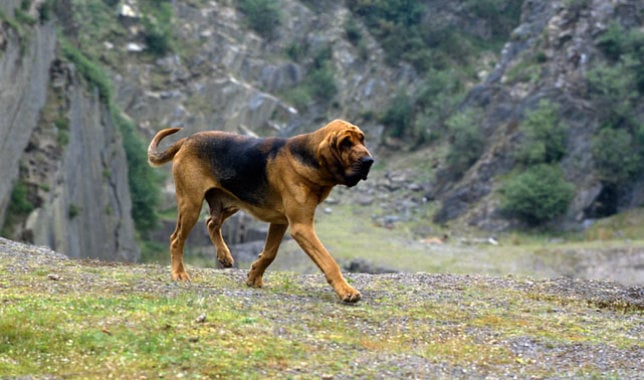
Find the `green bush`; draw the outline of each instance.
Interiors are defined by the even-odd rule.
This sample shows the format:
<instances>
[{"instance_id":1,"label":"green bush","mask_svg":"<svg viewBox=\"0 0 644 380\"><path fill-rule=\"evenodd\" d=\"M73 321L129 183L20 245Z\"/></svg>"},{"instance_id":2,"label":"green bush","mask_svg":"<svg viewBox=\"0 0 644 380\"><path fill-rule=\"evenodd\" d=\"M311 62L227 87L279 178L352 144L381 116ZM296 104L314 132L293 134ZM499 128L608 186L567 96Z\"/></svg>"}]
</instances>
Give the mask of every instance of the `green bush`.
<instances>
[{"instance_id":1,"label":"green bush","mask_svg":"<svg viewBox=\"0 0 644 380\"><path fill-rule=\"evenodd\" d=\"M447 157L447 163L452 171L456 174L460 175L470 168L472 164L478 160L483 151L485 140L479 124L481 117L480 112L470 109L464 112L460 112L449 118L446 123L450 134L452 138L452 142Z\"/></svg>"},{"instance_id":2,"label":"green bush","mask_svg":"<svg viewBox=\"0 0 644 380\"><path fill-rule=\"evenodd\" d=\"M351 18L347 18L347 20L344 25L346 38L356 47L361 41L363 37L361 32L355 20Z\"/></svg>"},{"instance_id":3,"label":"green bush","mask_svg":"<svg viewBox=\"0 0 644 380\"><path fill-rule=\"evenodd\" d=\"M479 17L487 20L493 36L497 38L506 39L519 21L521 14L521 10L524 0L467 0L464 7Z\"/></svg>"},{"instance_id":4,"label":"green bush","mask_svg":"<svg viewBox=\"0 0 644 380\"><path fill-rule=\"evenodd\" d=\"M142 17L142 22L144 29L143 33L145 42L149 52L157 56L162 56L172 50L172 35L173 27L172 18L173 14L172 5L166 0L152 0L150 5L146 9L146 14Z\"/></svg>"},{"instance_id":5,"label":"green bush","mask_svg":"<svg viewBox=\"0 0 644 380\"><path fill-rule=\"evenodd\" d=\"M26 215L33 211L34 207L33 203L28 199L28 186L22 182L18 182L14 187L12 191L10 199L11 199L7 212L8 214L13 215Z\"/></svg>"},{"instance_id":6,"label":"green bush","mask_svg":"<svg viewBox=\"0 0 644 380\"><path fill-rule=\"evenodd\" d=\"M526 113L526 117L520 125L520 131L523 132L524 138L517 158L527 164L554 163L561 161L566 152L567 127L560 122L559 109L557 105L546 99L542 99L539 103L536 109Z\"/></svg>"},{"instance_id":7,"label":"green bush","mask_svg":"<svg viewBox=\"0 0 644 380\"><path fill-rule=\"evenodd\" d=\"M121 135L128 164L128 181L132 204L132 216L137 230L145 239L148 232L157 226L158 220L158 216L155 210L160 201L161 176L148 165L147 158L147 147L140 135L136 133L136 126L133 121L121 113L119 109L113 108L111 113L113 121L115 122Z\"/></svg>"},{"instance_id":8,"label":"green bush","mask_svg":"<svg viewBox=\"0 0 644 380\"><path fill-rule=\"evenodd\" d=\"M422 21L425 9L421 2L412 0L375 0L371 1L351 0L346 3L352 12L363 20L370 31L380 42L386 55L386 62L393 65L403 59L407 59L406 54L411 52L417 55L420 50L427 49L423 42L421 33ZM422 71L422 67L416 67Z\"/></svg>"},{"instance_id":9,"label":"green bush","mask_svg":"<svg viewBox=\"0 0 644 380\"><path fill-rule=\"evenodd\" d=\"M77 48L69 42L69 40L63 38L60 42L62 52L65 58L74 64L79 73L83 76L90 86L97 88L100 98L107 103L111 102L112 92L111 81L106 73L98 64L87 57Z\"/></svg>"},{"instance_id":10,"label":"green bush","mask_svg":"<svg viewBox=\"0 0 644 380\"><path fill-rule=\"evenodd\" d=\"M533 226L545 223L565 214L574 195L574 186L563 178L563 173L557 165L540 164L529 168L524 172L509 179L504 185L502 191L502 210Z\"/></svg>"},{"instance_id":11,"label":"green bush","mask_svg":"<svg viewBox=\"0 0 644 380\"><path fill-rule=\"evenodd\" d=\"M338 91L335 79L335 75L330 63L324 65L308 74L305 81L307 86L310 90L311 95L318 100L329 101L334 98Z\"/></svg>"},{"instance_id":12,"label":"green bush","mask_svg":"<svg viewBox=\"0 0 644 380\"><path fill-rule=\"evenodd\" d=\"M246 15L250 27L264 37L268 39L273 38L277 29L281 23L281 17L279 5L276 0L237 0L237 6L240 11Z\"/></svg>"},{"instance_id":13,"label":"green bush","mask_svg":"<svg viewBox=\"0 0 644 380\"><path fill-rule=\"evenodd\" d=\"M624 30L618 22L613 21L606 30L597 38L596 43L597 46L606 56L615 61L619 59L624 52L627 44L627 39L628 33L624 31Z\"/></svg>"},{"instance_id":14,"label":"green bush","mask_svg":"<svg viewBox=\"0 0 644 380\"><path fill-rule=\"evenodd\" d=\"M626 68L634 78L635 87L640 94L644 93L644 33L637 28L633 28L626 30L617 22L612 22L604 33L597 37L596 42L597 47L614 63L619 61L622 69Z\"/></svg>"},{"instance_id":15,"label":"green bush","mask_svg":"<svg viewBox=\"0 0 644 380\"><path fill-rule=\"evenodd\" d=\"M408 133L412 125L413 107L411 98L403 92L401 92L395 96L390 106L384 113L380 121L387 127L388 133L391 137L401 138L407 133Z\"/></svg>"},{"instance_id":16,"label":"green bush","mask_svg":"<svg viewBox=\"0 0 644 380\"><path fill-rule=\"evenodd\" d=\"M642 154L631 133L623 129L604 128L592 139L592 152L595 163L595 167L601 179L607 183L621 184L633 178L642 168Z\"/></svg>"}]
</instances>

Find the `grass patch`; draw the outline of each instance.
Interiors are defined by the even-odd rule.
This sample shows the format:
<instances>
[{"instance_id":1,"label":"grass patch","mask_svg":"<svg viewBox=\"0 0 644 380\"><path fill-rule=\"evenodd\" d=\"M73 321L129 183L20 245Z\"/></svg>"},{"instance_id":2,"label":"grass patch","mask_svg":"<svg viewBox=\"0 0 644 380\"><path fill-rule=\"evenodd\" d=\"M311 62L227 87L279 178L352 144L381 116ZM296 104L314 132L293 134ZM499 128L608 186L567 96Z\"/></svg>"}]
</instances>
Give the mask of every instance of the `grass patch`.
<instances>
[{"instance_id":1,"label":"grass patch","mask_svg":"<svg viewBox=\"0 0 644 380\"><path fill-rule=\"evenodd\" d=\"M593 373L632 375L637 365L627 354L644 350L637 334L641 319L641 305L623 309L601 308L580 295L560 295L556 289L575 289L570 284L444 275L350 275L351 282L362 291L365 299L356 306L341 306L321 275L309 276L283 272L267 272L265 290L250 289L244 285L245 271L188 268L194 279L189 285L170 282L167 266L142 266L59 259L28 245L7 250L7 241L0 241L0 270L8 275L0 277L0 362L3 376L41 376L98 378L177 377L203 378L216 377L251 378L346 376L371 378L376 376L405 377L405 373L449 374L461 368L476 376L493 377L520 371L527 376L554 376L571 371L582 376ZM589 291L593 294L610 291L593 282ZM533 351L521 352L516 343L528 344ZM574 350L575 357L561 359ZM538 358L552 357L548 364Z\"/></svg>"}]
</instances>

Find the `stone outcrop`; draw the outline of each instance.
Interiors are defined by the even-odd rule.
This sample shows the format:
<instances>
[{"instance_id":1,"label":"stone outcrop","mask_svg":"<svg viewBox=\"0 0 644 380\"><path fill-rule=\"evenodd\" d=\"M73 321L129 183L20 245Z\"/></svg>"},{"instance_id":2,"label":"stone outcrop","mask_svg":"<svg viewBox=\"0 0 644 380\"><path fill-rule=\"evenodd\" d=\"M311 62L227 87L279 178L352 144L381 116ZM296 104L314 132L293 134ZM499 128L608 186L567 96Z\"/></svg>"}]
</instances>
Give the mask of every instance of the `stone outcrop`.
<instances>
[{"instance_id":1,"label":"stone outcrop","mask_svg":"<svg viewBox=\"0 0 644 380\"><path fill-rule=\"evenodd\" d=\"M18 24L18 30L11 25L0 22L0 106L0 174L0 221L4 221L4 231L14 238L40 245L45 245L73 257L86 257L125 261L138 261L140 254L130 213L131 205L127 175L127 163L119 134L112 122L110 114L96 92L89 89L71 63L65 63L56 58L57 37L53 22L26 24ZM26 200L32 209L25 215L13 215L10 222L6 217L13 189L19 184L27 189ZM1 2L0 7L5 17L11 17L21 1ZM37 8L31 7L31 16L38 20Z\"/></svg>"},{"instance_id":2,"label":"stone outcrop","mask_svg":"<svg viewBox=\"0 0 644 380\"><path fill-rule=\"evenodd\" d=\"M566 155L561 163L566 179L575 185L575 196L566 215L553 223L565 228L580 228L586 218L596 217L587 213L599 201L607 187L596 174L591 149L592 137L601 125L600 110L590 97L585 74L603 57L597 47L596 38L608 29L613 21L627 28L642 28L642 3L637 1L615 1L609 2L594 0L585 2L537 1L524 1L521 24L514 31L511 39L504 47L499 62L487 79L470 90L462 106L483 109L484 117L482 127L487 138L485 151L475 164L460 178L454 178L447 169L440 173L430 196L443 202L434 220L440 223L460 218L471 225L490 230L502 230L518 225L501 213L498 193L500 176L506 175L516 167L515 152L521 138L517 125L523 120L527 111L534 109L541 99L548 99L559 106L561 120L567 127ZM618 211L636 207L644 202L638 184L640 180L622 187L620 193L610 200ZM643 115L641 106L638 115Z\"/></svg>"},{"instance_id":3,"label":"stone outcrop","mask_svg":"<svg viewBox=\"0 0 644 380\"><path fill-rule=\"evenodd\" d=\"M0 151L2 155L0 162L0 220L4 220L4 214L10 200L12 190L18 176L21 156L38 121L40 111L46 102L49 79L49 67L55 56L56 34L52 24L41 25L30 31L28 39L20 35L19 31L0 21ZM11 15L20 4L20 0L8 0L0 3L0 10L6 15Z\"/></svg>"}]
</instances>

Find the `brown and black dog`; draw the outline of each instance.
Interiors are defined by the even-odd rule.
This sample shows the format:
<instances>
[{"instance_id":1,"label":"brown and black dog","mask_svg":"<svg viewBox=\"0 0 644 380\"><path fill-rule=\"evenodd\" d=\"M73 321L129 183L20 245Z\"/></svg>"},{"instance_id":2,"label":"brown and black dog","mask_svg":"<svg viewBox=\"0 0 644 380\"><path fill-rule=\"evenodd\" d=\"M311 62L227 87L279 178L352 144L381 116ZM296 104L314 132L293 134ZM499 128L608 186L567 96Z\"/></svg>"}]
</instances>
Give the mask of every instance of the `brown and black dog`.
<instances>
[{"instance_id":1,"label":"brown and black dog","mask_svg":"<svg viewBox=\"0 0 644 380\"><path fill-rule=\"evenodd\" d=\"M252 265L248 274L247 285L261 288L263 273L274 259L286 230L290 226L290 234L323 272L341 300L354 303L360 299L360 293L346 282L338 265L319 240L313 228L315 209L329 194L335 185L355 186L360 180L365 180L374 160L364 144L364 134L359 128L343 120L335 120L316 131L289 138L256 138L218 131L200 132L179 140L163 152L157 152L158 145L163 138L177 132L181 128L172 128L159 131L148 146L148 159L150 164L156 166L172 161L178 210L177 226L170 238L172 279L177 280L190 280L183 263L183 249L185 240L198 219L204 199L209 203L210 215L206 221L211 240L216 249L218 261L225 267L233 266L233 258L221 235L221 228L223 221L241 209L270 224L269 231L263 251Z\"/></svg>"}]
</instances>

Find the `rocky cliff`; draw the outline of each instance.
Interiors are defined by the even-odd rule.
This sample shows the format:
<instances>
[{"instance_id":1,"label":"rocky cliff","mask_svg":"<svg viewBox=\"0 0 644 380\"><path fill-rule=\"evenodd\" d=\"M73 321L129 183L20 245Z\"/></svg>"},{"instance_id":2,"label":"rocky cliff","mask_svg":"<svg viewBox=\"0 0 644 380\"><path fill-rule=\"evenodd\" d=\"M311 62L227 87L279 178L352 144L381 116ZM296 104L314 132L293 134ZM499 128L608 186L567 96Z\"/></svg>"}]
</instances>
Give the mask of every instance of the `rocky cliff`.
<instances>
[{"instance_id":1,"label":"rocky cliff","mask_svg":"<svg viewBox=\"0 0 644 380\"><path fill-rule=\"evenodd\" d=\"M135 233L130 212L131 205L127 179L127 165L120 137L103 102L96 91L90 91L73 65L61 61L56 55L57 37L52 20L42 20L38 1L31 8L23 9L20 1L10 1L0 4L4 19L0 19L0 130L2 150L0 193L0 210L4 218L3 233L17 239L53 247L70 256L137 261L140 253L134 238ZM23 22L16 21L15 15L22 14Z\"/></svg>"},{"instance_id":2,"label":"rocky cliff","mask_svg":"<svg viewBox=\"0 0 644 380\"><path fill-rule=\"evenodd\" d=\"M461 107L481 109L483 116L479 126L487 137L483 154L461 178L455 178L446 169L439 173L434 194L443 204L435 219L440 222L459 219L485 229L501 230L522 224L515 218L502 212L500 197L503 177L522 167L521 156L517 154L526 139L526 131L521 129L528 113L538 108L539 102L546 99L556 104L559 122L564 130L562 157L556 164L562 167L565 179L575 185L574 196L565 214L553 221L555 228L581 228L586 221L611 215L644 204L641 182L644 178L641 169L634 169L618 180L616 173L627 165L626 159L604 171L603 149L616 149L608 132L621 131L625 141L618 154L635 156L634 160L641 160L642 106L642 50L643 7L640 1L526 1L523 7L521 23L513 32L510 40L504 47L498 62L489 77L469 91ZM619 38L633 38L635 47L628 54ZM620 76L630 83L618 84ZM609 99L608 93L620 99Z\"/></svg>"},{"instance_id":3,"label":"rocky cliff","mask_svg":"<svg viewBox=\"0 0 644 380\"><path fill-rule=\"evenodd\" d=\"M136 260L139 256L131 212L146 204L159 209L173 209L172 185L168 178L164 200L157 206L132 190L140 179L131 166L129 154L114 117L116 110L134 123L134 133L147 137L168 126L184 126L184 134L214 128L258 135L286 135L313 130L333 118L346 118L362 126L380 164L390 171L410 170L424 179L422 191L440 207L433 220L442 224L457 221L496 231L526 225L517 216L502 210L504 182L529 166L519 154L528 141L525 122L545 98L557 105L557 125L565 126L564 150L546 164L560 168L564 180L575 188L563 215L547 220L553 228L578 228L586 221L642 205L642 168L632 162L642 156L642 111L641 59L642 5L636 0L603 1L589 0L482 2L418 1L400 7L397 2L262 1L269 22L258 28L246 1L51 0L9 1L0 3L0 120L1 152L0 213L4 235L54 247L71 255ZM475 144L465 143L466 152L457 152L459 135L453 117L473 111L476 116L466 119L480 135ZM618 151L626 147L634 152L620 175L612 175L615 163L600 146L604 136ZM620 77L615 68L624 69L632 83L611 87L606 78ZM76 62L56 47L64 40L83 57ZM414 167L408 168L404 156L414 150ZM626 94L622 103L610 99L609 92ZM420 151L428 162L417 165Z\"/></svg>"}]
</instances>

